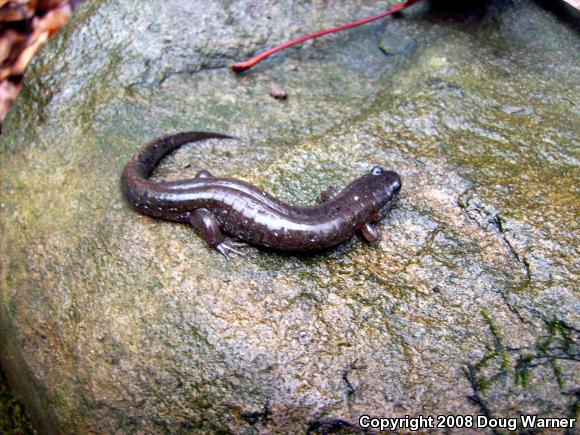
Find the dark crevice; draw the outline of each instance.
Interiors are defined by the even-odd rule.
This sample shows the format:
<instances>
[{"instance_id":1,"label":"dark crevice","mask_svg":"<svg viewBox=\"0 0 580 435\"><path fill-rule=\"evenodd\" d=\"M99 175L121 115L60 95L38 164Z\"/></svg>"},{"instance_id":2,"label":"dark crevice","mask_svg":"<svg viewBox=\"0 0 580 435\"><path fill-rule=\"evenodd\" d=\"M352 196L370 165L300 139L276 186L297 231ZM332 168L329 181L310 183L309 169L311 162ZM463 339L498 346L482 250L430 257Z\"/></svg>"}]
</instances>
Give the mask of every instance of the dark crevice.
<instances>
[{"instance_id":1,"label":"dark crevice","mask_svg":"<svg viewBox=\"0 0 580 435\"><path fill-rule=\"evenodd\" d=\"M253 426L258 423L267 424L271 413L268 402L265 402L262 411L247 412L241 414L242 418L248 422L249 424Z\"/></svg>"},{"instance_id":2,"label":"dark crevice","mask_svg":"<svg viewBox=\"0 0 580 435\"><path fill-rule=\"evenodd\" d=\"M361 369L365 367L357 366L356 364L356 360L351 364L350 364L347 368L342 374L342 379L346 385L347 397L349 398L355 394L356 390L356 389L352 384L348 378L348 374L349 375L351 371Z\"/></svg>"},{"instance_id":3,"label":"dark crevice","mask_svg":"<svg viewBox=\"0 0 580 435\"><path fill-rule=\"evenodd\" d=\"M466 377L471 387L472 391L472 395L468 396L468 400L473 404L478 407L483 415L489 419L493 419L493 414L490 409L486 401L482 396L482 388L478 380L477 375L477 369L472 365L468 363L466 367L463 370L464 374ZM499 434L499 433L496 429L492 429L492 433Z\"/></svg>"},{"instance_id":4,"label":"dark crevice","mask_svg":"<svg viewBox=\"0 0 580 435\"><path fill-rule=\"evenodd\" d=\"M526 324L530 324L530 322L522 316L518 309L515 308L509 300L505 291L500 291L499 294L502 300L510 312L512 312L520 321L521 322Z\"/></svg>"},{"instance_id":5,"label":"dark crevice","mask_svg":"<svg viewBox=\"0 0 580 435\"><path fill-rule=\"evenodd\" d=\"M573 418L578 419L580 412L580 388L578 388L568 392L563 392L563 394L569 395L573 395L575 398L575 400L570 408L569 415L568 413L568 418L573 419ZM571 427L566 430L565 435L571 435L576 433L575 427Z\"/></svg>"},{"instance_id":6,"label":"dark crevice","mask_svg":"<svg viewBox=\"0 0 580 435\"><path fill-rule=\"evenodd\" d=\"M319 434L323 435L332 434L343 432L348 433L368 433L367 431L347 421L341 419L335 418L328 418L316 420L310 423L307 430L306 434Z\"/></svg>"},{"instance_id":7,"label":"dark crevice","mask_svg":"<svg viewBox=\"0 0 580 435\"><path fill-rule=\"evenodd\" d=\"M580 352L578 348L579 338L577 328L571 328L565 323L557 319L545 320L545 326L548 333L538 334L534 347L507 347L503 343L500 329L487 311L482 310L482 315L489 327L493 338L493 344L487 347L487 353L475 364L467 363L463 371L474 393L467 397L471 403L477 406L486 417L493 418L493 413L489 403L484 397L487 389L499 382L505 383L509 376L513 374L515 384L524 390L528 388L534 368L539 367L551 368L556 382L563 396L574 396L569 411L570 418L577 418L580 390L576 388L566 389L566 378L559 361L574 362L580 362ZM491 366L492 361L500 366ZM487 368L487 373L482 373Z\"/></svg>"},{"instance_id":8,"label":"dark crevice","mask_svg":"<svg viewBox=\"0 0 580 435\"><path fill-rule=\"evenodd\" d=\"M388 57L393 56L393 53L389 53L385 48L379 46L378 48L381 53L385 56Z\"/></svg>"},{"instance_id":9,"label":"dark crevice","mask_svg":"<svg viewBox=\"0 0 580 435\"><path fill-rule=\"evenodd\" d=\"M501 236L503 241L507 246L510 252L517 262L521 263L523 265L528 281L531 282L532 280L532 275L530 265L525 255L519 253L508 239L507 235L509 231L505 230L503 223L503 219L498 212L492 219L491 222L497 229Z\"/></svg>"},{"instance_id":10,"label":"dark crevice","mask_svg":"<svg viewBox=\"0 0 580 435\"><path fill-rule=\"evenodd\" d=\"M198 68L185 69L180 71L171 71L163 73L162 77L158 81L158 86L161 86L166 81L172 77L180 75L185 75L192 76L203 72L217 70L229 69L229 65L211 66L203 66L203 65Z\"/></svg>"},{"instance_id":11,"label":"dark crevice","mask_svg":"<svg viewBox=\"0 0 580 435\"><path fill-rule=\"evenodd\" d=\"M470 202L470 196L473 192L475 188L471 187L459 195L457 201L457 205L461 208L462 212L469 220L474 222L478 227L485 231L489 231L490 224L500 236L504 244L507 246L510 253L515 260L522 265L528 282L532 282L532 273L530 264L526 256L518 251L513 245L508 238L509 230L505 228L504 221L499 212L489 216L489 211L485 210ZM480 218L472 214L472 210L479 214ZM484 219L485 224L481 223Z\"/></svg>"}]
</instances>

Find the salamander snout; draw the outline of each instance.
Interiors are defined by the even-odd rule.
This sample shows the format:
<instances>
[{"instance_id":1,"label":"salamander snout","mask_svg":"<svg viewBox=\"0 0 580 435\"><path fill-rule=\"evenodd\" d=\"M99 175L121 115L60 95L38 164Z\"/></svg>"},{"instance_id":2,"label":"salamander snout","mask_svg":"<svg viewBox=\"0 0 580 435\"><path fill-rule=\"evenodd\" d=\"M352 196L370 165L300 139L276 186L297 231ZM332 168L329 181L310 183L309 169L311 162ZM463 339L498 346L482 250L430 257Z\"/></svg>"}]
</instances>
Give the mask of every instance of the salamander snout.
<instances>
[{"instance_id":1,"label":"salamander snout","mask_svg":"<svg viewBox=\"0 0 580 435\"><path fill-rule=\"evenodd\" d=\"M400 176L394 171L386 170L380 166L374 166L371 170L371 175L375 177L380 177L381 183L388 190L391 195L397 195L400 190L402 184Z\"/></svg>"},{"instance_id":2,"label":"salamander snout","mask_svg":"<svg viewBox=\"0 0 580 435\"><path fill-rule=\"evenodd\" d=\"M392 183L392 187L395 194L398 194L401 188L402 184L400 176L395 172L393 171L388 171L392 173L393 180Z\"/></svg>"},{"instance_id":3,"label":"salamander snout","mask_svg":"<svg viewBox=\"0 0 580 435\"><path fill-rule=\"evenodd\" d=\"M377 221L385 217L388 212L393 206L400 190L402 186L401 177L395 172L391 170L387 170L379 166L374 166L369 173L364 178L364 189L370 190L373 201L369 215L369 220L365 222L372 222Z\"/></svg>"}]
</instances>

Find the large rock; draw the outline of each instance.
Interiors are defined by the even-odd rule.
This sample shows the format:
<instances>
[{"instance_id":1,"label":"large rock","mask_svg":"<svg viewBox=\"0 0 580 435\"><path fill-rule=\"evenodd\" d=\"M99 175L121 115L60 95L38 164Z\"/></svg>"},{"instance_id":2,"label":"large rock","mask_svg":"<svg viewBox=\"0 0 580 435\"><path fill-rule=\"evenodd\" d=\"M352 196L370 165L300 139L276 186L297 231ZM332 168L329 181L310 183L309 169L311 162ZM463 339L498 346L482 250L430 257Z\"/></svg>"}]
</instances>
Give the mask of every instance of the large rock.
<instances>
[{"instance_id":1,"label":"large rock","mask_svg":"<svg viewBox=\"0 0 580 435\"><path fill-rule=\"evenodd\" d=\"M150 432L354 432L360 415L385 416L461 414L513 417L523 413L557 417L572 417L578 410L578 170L578 16L557 2L491 2L454 12L435 2L416 5L402 16L315 41L312 45L286 51L239 77L229 71L227 65L285 39L384 10L384 2L252 1L115 1L88 1L63 32L53 39L31 66L26 85L5 125L1 146L1 267L0 297L2 362L40 429L73 433ZM319 256L288 256L249 248L247 257L227 262L186 226L152 219L130 210L120 194L119 179L123 164L147 139L190 128L234 133L241 140L204 143L182 149L165 160L156 177L176 179L190 177L201 167L250 181L293 203L308 204L329 184L343 185L378 163L400 172L404 184L399 204L381 225L382 238L375 248L355 239ZM278 102L266 93L271 81L283 86L290 97Z\"/></svg>"}]
</instances>

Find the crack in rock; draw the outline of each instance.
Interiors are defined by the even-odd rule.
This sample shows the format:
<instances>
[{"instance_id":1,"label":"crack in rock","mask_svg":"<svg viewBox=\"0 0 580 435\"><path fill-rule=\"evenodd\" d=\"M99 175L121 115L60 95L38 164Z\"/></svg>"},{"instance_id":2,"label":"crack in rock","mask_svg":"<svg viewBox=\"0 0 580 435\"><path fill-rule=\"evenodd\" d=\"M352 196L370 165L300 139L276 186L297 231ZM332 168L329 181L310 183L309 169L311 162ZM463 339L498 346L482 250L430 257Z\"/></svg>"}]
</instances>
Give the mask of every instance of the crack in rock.
<instances>
[{"instance_id":1,"label":"crack in rock","mask_svg":"<svg viewBox=\"0 0 580 435\"><path fill-rule=\"evenodd\" d=\"M265 402L262 411L258 411L248 412L242 413L242 417L252 426L256 425L258 422L266 425L268 421L271 414L270 408L269 406L269 402Z\"/></svg>"},{"instance_id":2,"label":"crack in rock","mask_svg":"<svg viewBox=\"0 0 580 435\"><path fill-rule=\"evenodd\" d=\"M343 372L342 377L342 379L346 385L347 395L348 399L356 393L356 389L352 384L348 378L348 376L353 370L357 370L362 369L365 367L355 365L357 361L355 361L347 367L347 369Z\"/></svg>"},{"instance_id":3,"label":"crack in rock","mask_svg":"<svg viewBox=\"0 0 580 435\"><path fill-rule=\"evenodd\" d=\"M347 434L348 433L368 433L367 431L347 421L337 418L328 418L324 419L316 420L310 423L306 432L308 434L330 434L339 433L348 430Z\"/></svg>"},{"instance_id":4,"label":"crack in rock","mask_svg":"<svg viewBox=\"0 0 580 435\"><path fill-rule=\"evenodd\" d=\"M479 227L485 231L492 231L498 233L504 244L508 247L509 251L515 260L522 265L524 271L527 278L528 282L532 282L532 270L528 258L523 252L528 251L528 237L523 234L525 230L522 225L506 219L502 217L499 211L494 207L485 203L479 198L475 192L474 187L471 187L458 196L457 203L466 217L473 222Z\"/></svg>"}]
</instances>

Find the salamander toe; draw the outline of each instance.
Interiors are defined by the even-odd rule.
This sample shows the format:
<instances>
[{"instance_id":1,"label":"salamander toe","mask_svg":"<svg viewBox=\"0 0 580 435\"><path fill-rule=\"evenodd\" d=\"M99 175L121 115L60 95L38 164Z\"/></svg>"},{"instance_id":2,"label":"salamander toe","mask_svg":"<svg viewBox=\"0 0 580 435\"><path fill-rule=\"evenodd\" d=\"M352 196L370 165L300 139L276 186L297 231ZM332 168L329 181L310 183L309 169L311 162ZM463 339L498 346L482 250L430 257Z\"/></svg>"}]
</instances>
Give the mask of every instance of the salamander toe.
<instances>
[{"instance_id":1,"label":"salamander toe","mask_svg":"<svg viewBox=\"0 0 580 435\"><path fill-rule=\"evenodd\" d=\"M230 255L235 254L243 257L246 255L238 249L248 246L246 243L235 241L231 239L225 239L218 245L216 247L217 250L229 260L231 259Z\"/></svg>"}]
</instances>

